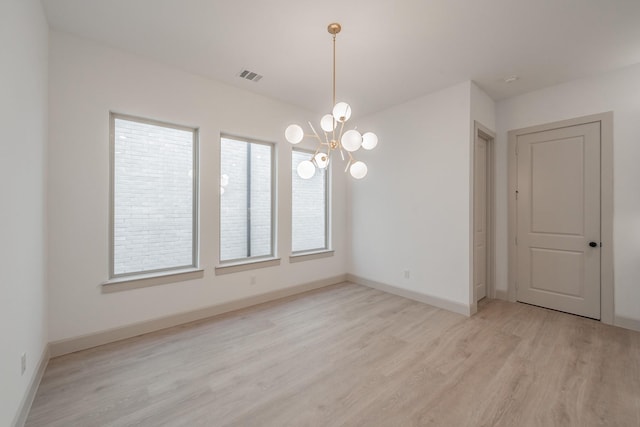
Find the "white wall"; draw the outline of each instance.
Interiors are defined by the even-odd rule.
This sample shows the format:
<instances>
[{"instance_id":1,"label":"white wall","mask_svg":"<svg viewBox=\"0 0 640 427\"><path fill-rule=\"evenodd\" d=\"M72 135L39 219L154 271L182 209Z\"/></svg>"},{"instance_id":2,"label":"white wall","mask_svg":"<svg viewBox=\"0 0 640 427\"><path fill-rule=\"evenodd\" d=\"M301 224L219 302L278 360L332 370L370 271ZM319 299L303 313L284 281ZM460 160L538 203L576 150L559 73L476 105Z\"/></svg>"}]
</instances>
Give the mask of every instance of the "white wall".
<instances>
[{"instance_id":1,"label":"white wall","mask_svg":"<svg viewBox=\"0 0 640 427\"><path fill-rule=\"evenodd\" d=\"M372 130L378 134L380 142L375 150L357 154L370 168L365 180L351 182L352 213L351 217L352 255L349 270L353 275L468 307L470 300L469 252L470 198L470 154L471 82L465 82L367 117L356 124L361 131ZM410 270L410 279L404 279L403 270Z\"/></svg>"},{"instance_id":2,"label":"white wall","mask_svg":"<svg viewBox=\"0 0 640 427\"><path fill-rule=\"evenodd\" d=\"M45 178L47 123L47 70L48 28L40 1L36 0L10 0L0 2L0 51L2 55L0 71L0 182L0 342L0 425L8 426L12 424L47 342L46 310L45 261L46 234L45 227ZM24 351L27 355L27 370L22 376L20 358Z\"/></svg>"},{"instance_id":3,"label":"white wall","mask_svg":"<svg viewBox=\"0 0 640 427\"><path fill-rule=\"evenodd\" d=\"M492 98L488 95L474 83L472 81L470 86L471 106L471 123L472 141L475 138L473 134L474 122L475 120L490 130L495 132L496 120L496 105Z\"/></svg>"},{"instance_id":4,"label":"white wall","mask_svg":"<svg viewBox=\"0 0 640 427\"><path fill-rule=\"evenodd\" d=\"M292 264L288 263L291 233L290 166L291 146L284 140L283 131L290 122L304 123L321 116L288 105L69 35L50 33L50 115L49 214L50 342L193 310L346 273L346 204L345 177L339 169L334 173L333 237L334 257ZM200 235L201 263L206 275L201 279L106 294L101 293L100 285L108 276L109 152L109 110L200 128ZM282 266L220 276L213 275L218 258L219 132L277 143L278 181L278 253L282 258ZM256 276L257 284L250 285L250 276Z\"/></svg>"},{"instance_id":5,"label":"white wall","mask_svg":"<svg viewBox=\"0 0 640 427\"><path fill-rule=\"evenodd\" d=\"M519 128L609 111L614 112L614 254L615 316L640 321L640 170L638 166L640 159L640 64L600 76L569 82L502 101L497 104L497 186L500 190L497 201L497 257L498 261L496 283L497 289L507 290L507 149L507 131Z\"/></svg>"}]
</instances>

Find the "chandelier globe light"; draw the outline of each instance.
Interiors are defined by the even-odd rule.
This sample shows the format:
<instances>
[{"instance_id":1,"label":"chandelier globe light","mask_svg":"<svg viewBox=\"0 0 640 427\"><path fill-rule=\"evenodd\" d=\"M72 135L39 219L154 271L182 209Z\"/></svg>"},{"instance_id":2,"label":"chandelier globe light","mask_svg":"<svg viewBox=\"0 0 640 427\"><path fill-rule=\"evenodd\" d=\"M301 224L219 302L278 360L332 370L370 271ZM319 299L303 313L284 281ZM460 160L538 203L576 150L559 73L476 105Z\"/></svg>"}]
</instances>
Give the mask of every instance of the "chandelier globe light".
<instances>
[{"instance_id":1,"label":"chandelier globe light","mask_svg":"<svg viewBox=\"0 0 640 427\"><path fill-rule=\"evenodd\" d=\"M349 171L352 177L359 180L366 176L368 169L364 162L356 160L352 154L361 148L371 150L378 145L378 137L372 132L360 133L356 128L345 130L345 124L351 116L351 108L347 102L336 102L336 36L341 30L341 24L333 23L328 26L328 32L332 35L333 41L333 106L332 113L324 115L319 122L323 135L321 136L310 122L308 122L312 134L305 134L303 128L297 124L290 124L285 131L285 139L292 144L298 144L306 137L316 139L318 144L314 152L309 159L299 163L296 169L299 176L304 179L309 179L313 177L317 169L326 169L330 163L333 151L339 152L343 161L347 161L345 172Z\"/></svg>"}]
</instances>

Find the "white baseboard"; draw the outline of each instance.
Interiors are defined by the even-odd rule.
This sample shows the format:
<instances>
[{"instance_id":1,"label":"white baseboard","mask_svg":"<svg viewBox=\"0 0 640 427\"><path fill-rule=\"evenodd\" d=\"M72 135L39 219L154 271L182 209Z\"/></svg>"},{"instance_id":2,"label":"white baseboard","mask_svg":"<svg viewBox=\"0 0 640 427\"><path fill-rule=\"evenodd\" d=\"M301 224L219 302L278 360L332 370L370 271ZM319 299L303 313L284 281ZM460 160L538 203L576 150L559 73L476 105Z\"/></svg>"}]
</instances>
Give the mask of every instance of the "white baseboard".
<instances>
[{"instance_id":1,"label":"white baseboard","mask_svg":"<svg viewBox=\"0 0 640 427\"><path fill-rule=\"evenodd\" d=\"M500 290L496 289L495 292L495 299L504 300L504 301L508 301L508 292L505 290Z\"/></svg>"},{"instance_id":2,"label":"white baseboard","mask_svg":"<svg viewBox=\"0 0 640 427\"><path fill-rule=\"evenodd\" d=\"M405 289L375 281L354 275L350 274L347 274L347 280L351 282L373 288L381 291L400 296L437 307L440 308L467 316L470 316L474 311L472 306L449 300Z\"/></svg>"},{"instance_id":3,"label":"white baseboard","mask_svg":"<svg viewBox=\"0 0 640 427\"><path fill-rule=\"evenodd\" d=\"M113 342L195 321L236 310L298 294L323 287L345 282L346 274L294 286L245 298L238 300L188 312L168 316L151 320L80 336L56 341L50 343L50 351L51 357L55 357Z\"/></svg>"},{"instance_id":4,"label":"white baseboard","mask_svg":"<svg viewBox=\"0 0 640 427\"><path fill-rule=\"evenodd\" d=\"M467 314L467 316L471 316L477 313L478 309L478 304L477 302L473 302L469 307L469 314Z\"/></svg>"},{"instance_id":5,"label":"white baseboard","mask_svg":"<svg viewBox=\"0 0 640 427\"><path fill-rule=\"evenodd\" d=\"M614 324L616 326L636 331L640 331L640 320L617 315L615 315Z\"/></svg>"},{"instance_id":6,"label":"white baseboard","mask_svg":"<svg viewBox=\"0 0 640 427\"><path fill-rule=\"evenodd\" d=\"M36 394L50 358L50 348L48 344L45 347L37 366L32 379L24 395L20 404L19 409L14 419L13 427L23 427L26 421Z\"/></svg>"}]
</instances>

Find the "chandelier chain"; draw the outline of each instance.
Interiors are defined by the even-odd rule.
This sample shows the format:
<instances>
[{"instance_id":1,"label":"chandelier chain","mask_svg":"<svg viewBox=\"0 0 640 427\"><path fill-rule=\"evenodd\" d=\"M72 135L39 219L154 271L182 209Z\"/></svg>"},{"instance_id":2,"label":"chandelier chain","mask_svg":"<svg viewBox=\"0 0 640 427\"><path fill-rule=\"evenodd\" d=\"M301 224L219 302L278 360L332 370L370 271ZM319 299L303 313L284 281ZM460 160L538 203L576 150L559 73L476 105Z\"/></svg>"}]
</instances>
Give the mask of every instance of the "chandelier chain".
<instances>
[{"instance_id":1,"label":"chandelier chain","mask_svg":"<svg viewBox=\"0 0 640 427\"><path fill-rule=\"evenodd\" d=\"M332 105L336 105L336 34L333 34L333 101Z\"/></svg>"}]
</instances>

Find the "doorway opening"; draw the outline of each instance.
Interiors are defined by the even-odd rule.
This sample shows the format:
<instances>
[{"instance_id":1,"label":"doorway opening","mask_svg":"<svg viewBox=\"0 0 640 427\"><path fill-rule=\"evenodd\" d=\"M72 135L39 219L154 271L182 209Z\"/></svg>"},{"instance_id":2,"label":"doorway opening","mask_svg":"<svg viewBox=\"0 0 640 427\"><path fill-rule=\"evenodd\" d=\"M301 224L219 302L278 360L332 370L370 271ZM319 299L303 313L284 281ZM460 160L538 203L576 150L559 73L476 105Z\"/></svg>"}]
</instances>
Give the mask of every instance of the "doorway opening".
<instances>
[{"instance_id":1,"label":"doorway opening","mask_svg":"<svg viewBox=\"0 0 640 427\"><path fill-rule=\"evenodd\" d=\"M472 304L476 306L480 300L495 298L494 277L494 160L493 158L495 134L491 131L476 121L474 127L472 179L473 179L473 191L472 204L473 208L472 241Z\"/></svg>"}]
</instances>

